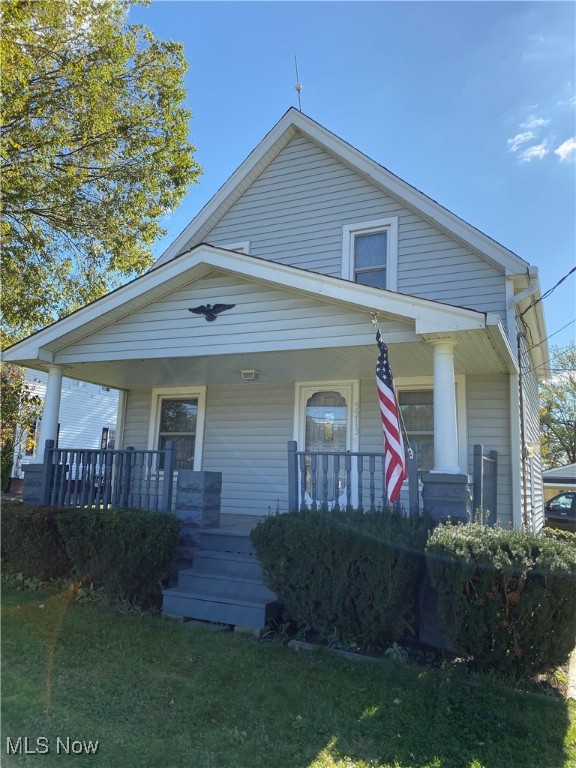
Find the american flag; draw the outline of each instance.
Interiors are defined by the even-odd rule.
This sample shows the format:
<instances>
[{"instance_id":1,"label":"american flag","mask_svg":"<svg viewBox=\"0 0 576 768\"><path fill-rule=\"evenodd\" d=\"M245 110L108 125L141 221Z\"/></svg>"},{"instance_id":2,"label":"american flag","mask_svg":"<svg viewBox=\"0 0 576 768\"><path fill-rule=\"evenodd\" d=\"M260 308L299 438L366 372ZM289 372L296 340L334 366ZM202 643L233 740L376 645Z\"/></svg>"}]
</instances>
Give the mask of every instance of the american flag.
<instances>
[{"instance_id":1,"label":"american flag","mask_svg":"<svg viewBox=\"0 0 576 768\"><path fill-rule=\"evenodd\" d=\"M391 370L389 365L387 345L383 341L379 330L376 336L376 340L380 351L377 362L376 375L380 410L384 432L385 478L386 490L389 501L393 503L397 501L403 481L408 477L404 448L399 419L399 408Z\"/></svg>"}]
</instances>

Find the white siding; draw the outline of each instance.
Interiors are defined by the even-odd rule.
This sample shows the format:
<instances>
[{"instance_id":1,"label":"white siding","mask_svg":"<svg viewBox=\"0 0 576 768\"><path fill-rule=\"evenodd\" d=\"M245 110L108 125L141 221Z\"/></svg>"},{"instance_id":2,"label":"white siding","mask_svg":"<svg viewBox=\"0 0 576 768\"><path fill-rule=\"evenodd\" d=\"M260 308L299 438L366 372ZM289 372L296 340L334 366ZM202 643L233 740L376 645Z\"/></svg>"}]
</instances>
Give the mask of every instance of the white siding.
<instances>
[{"instance_id":1,"label":"white siding","mask_svg":"<svg viewBox=\"0 0 576 768\"><path fill-rule=\"evenodd\" d=\"M267 514L279 505L283 512L287 507L287 442L292 439L294 403L294 384L265 384L258 382L248 382L232 386L212 386L207 388L206 417L204 434L202 470L222 472L222 513ZM124 447L131 446L137 449L146 449L150 419L151 392L142 390L128 392L124 433Z\"/></svg>"},{"instance_id":2,"label":"white siding","mask_svg":"<svg viewBox=\"0 0 576 768\"><path fill-rule=\"evenodd\" d=\"M530 454L523 463L523 471L525 479L528 521L535 532L539 531L544 524L543 479L543 468L540 450L534 450L535 445L539 446L541 438L539 415L539 399L538 382L531 355L527 350L526 338L521 338L522 383L524 407L524 441L530 449ZM521 488L522 495L524 493L524 481Z\"/></svg>"},{"instance_id":3,"label":"white siding","mask_svg":"<svg viewBox=\"0 0 576 768\"><path fill-rule=\"evenodd\" d=\"M151 411L152 395L151 390L132 390L127 392L122 444L123 449L130 447L141 450L148 450L148 439Z\"/></svg>"},{"instance_id":4,"label":"white siding","mask_svg":"<svg viewBox=\"0 0 576 768\"><path fill-rule=\"evenodd\" d=\"M294 384L264 384L254 382L231 386L214 386L208 388L203 464L204 471L222 471L222 513L265 514L276 511L277 505L282 512L287 510L287 444L293 435Z\"/></svg>"},{"instance_id":5,"label":"white siding","mask_svg":"<svg viewBox=\"0 0 576 768\"><path fill-rule=\"evenodd\" d=\"M232 242L250 240L250 254L338 277L342 275L342 226L389 216L399 216L399 291L460 306L499 313L505 318L505 280L502 272L377 188L357 173L302 136L297 136L287 145L203 240L214 245L224 246Z\"/></svg>"},{"instance_id":6,"label":"white siding","mask_svg":"<svg viewBox=\"0 0 576 768\"><path fill-rule=\"evenodd\" d=\"M59 448L100 448L103 428L115 429L117 417L118 391L114 390L106 391L97 385L63 378L59 417ZM26 379L40 397L44 400L48 376L45 372L28 370L26 374ZM15 454L14 476L19 476L19 466L35 462L34 456L25 456L23 446L17 446Z\"/></svg>"},{"instance_id":7,"label":"white siding","mask_svg":"<svg viewBox=\"0 0 576 768\"><path fill-rule=\"evenodd\" d=\"M227 275L214 275L202 279L171 294L60 351L57 358L64 362L79 362L89 360L137 359L141 357L178 357L297 348L314 348L322 346L322 340L331 340L341 345L358 343L358 334L372 337L372 327L366 312L347 310L314 297L306 297ZM219 315L216 321L209 322L202 316L191 314L188 309L209 303L235 304L234 308ZM383 320L381 326L383 332L413 330L413 322L387 322Z\"/></svg>"},{"instance_id":8,"label":"white siding","mask_svg":"<svg viewBox=\"0 0 576 768\"><path fill-rule=\"evenodd\" d=\"M509 409L509 388L508 377L501 375L487 375L485 376L467 376L466 381L469 457L469 473L473 474L473 444L483 444L485 453L495 449L498 453L497 474L498 492L497 496L498 520L503 527L512 527L511 471L510 432Z\"/></svg>"}]
</instances>

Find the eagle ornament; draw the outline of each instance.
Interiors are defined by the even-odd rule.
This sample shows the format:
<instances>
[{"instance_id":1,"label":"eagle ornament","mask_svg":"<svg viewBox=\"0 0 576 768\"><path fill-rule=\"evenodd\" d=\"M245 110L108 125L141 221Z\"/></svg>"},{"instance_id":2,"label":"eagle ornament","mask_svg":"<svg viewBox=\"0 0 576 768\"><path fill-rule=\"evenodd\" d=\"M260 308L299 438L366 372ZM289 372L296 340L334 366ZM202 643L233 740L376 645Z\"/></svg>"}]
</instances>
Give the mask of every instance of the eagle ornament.
<instances>
[{"instance_id":1,"label":"eagle ornament","mask_svg":"<svg viewBox=\"0 0 576 768\"><path fill-rule=\"evenodd\" d=\"M189 309L189 311L195 314L204 316L207 321L211 322L216 320L219 314L236 306L235 304L223 304L219 303L214 305L208 304Z\"/></svg>"}]
</instances>

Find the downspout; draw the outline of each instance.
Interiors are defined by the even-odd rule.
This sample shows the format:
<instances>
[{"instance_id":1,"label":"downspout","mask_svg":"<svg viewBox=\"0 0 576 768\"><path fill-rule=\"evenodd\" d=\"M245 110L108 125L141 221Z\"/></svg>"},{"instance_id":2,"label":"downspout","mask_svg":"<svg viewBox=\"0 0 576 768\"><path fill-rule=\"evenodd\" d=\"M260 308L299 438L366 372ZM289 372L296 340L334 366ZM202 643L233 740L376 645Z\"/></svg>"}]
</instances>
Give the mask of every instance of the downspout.
<instances>
[{"instance_id":1,"label":"downspout","mask_svg":"<svg viewBox=\"0 0 576 768\"><path fill-rule=\"evenodd\" d=\"M523 493L522 500L522 507L523 513L522 518L524 531L528 529L527 481L526 478L526 462L527 452L525 436L524 401L521 356L521 339L526 337L522 332L518 332L517 337L518 371L519 403L520 431L520 437L522 489Z\"/></svg>"},{"instance_id":2,"label":"downspout","mask_svg":"<svg viewBox=\"0 0 576 768\"><path fill-rule=\"evenodd\" d=\"M522 371L521 344L521 340L526 337L522 331L517 331L518 378L519 413L520 431L520 452L521 468L522 490L522 515L523 527L526 531L528 527L527 469L526 462L528 453L525 436L524 399L524 391ZM535 268L530 267L528 272L529 280L529 285L525 290L511 297L507 304L507 310L514 310L514 321L516 326L516 320L519 316L516 313L516 309L519 303L524 300L532 297L538 290L538 274Z\"/></svg>"}]
</instances>

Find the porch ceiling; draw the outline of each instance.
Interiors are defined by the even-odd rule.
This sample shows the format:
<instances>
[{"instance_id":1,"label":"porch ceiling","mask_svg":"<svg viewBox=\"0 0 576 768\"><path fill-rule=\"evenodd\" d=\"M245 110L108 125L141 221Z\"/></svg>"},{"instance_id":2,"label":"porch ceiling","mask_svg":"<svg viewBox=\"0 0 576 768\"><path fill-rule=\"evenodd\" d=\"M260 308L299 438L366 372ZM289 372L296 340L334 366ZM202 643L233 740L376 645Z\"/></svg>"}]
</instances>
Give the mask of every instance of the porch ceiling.
<instances>
[{"instance_id":1,"label":"porch ceiling","mask_svg":"<svg viewBox=\"0 0 576 768\"><path fill-rule=\"evenodd\" d=\"M376 343L369 345L232 354L216 354L192 357L97 361L63 364L65 376L119 389L138 389L160 387L242 383L240 368L256 368L261 372L259 382L289 381L310 381L371 378L374 374L377 352ZM497 347L488 329L453 333L458 340L455 352L455 374L482 374L505 373L510 372L510 363ZM389 343L390 361L395 378L433 375L433 347L424 340L410 343ZM49 364L30 360L30 367L48 370Z\"/></svg>"}]
</instances>

